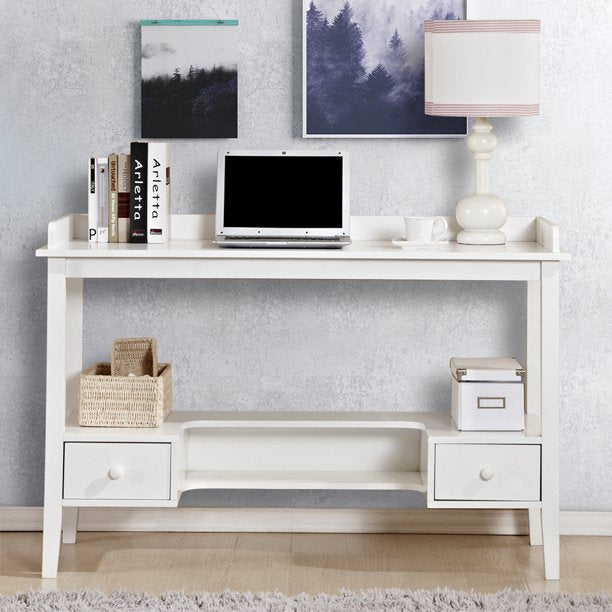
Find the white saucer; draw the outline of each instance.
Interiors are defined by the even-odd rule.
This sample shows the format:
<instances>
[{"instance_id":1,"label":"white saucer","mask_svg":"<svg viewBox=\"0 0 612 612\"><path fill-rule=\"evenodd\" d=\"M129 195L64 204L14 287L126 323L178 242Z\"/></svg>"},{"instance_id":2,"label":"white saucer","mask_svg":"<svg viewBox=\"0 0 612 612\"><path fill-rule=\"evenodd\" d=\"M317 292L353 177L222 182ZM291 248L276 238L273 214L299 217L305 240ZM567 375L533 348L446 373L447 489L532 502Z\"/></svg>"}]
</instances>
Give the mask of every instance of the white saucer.
<instances>
[{"instance_id":1,"label":"white saucer","mask_svg":"<svg viewBox=\"0 0 612 612\"><path fill-rule=\"evenodd\" d=\"M440 245L444 245L448 244L449 240L421 241L411 241L399 239L395 239L391 241L393 245L406 250L434 250Z\"/></svg>"}]
</instances>

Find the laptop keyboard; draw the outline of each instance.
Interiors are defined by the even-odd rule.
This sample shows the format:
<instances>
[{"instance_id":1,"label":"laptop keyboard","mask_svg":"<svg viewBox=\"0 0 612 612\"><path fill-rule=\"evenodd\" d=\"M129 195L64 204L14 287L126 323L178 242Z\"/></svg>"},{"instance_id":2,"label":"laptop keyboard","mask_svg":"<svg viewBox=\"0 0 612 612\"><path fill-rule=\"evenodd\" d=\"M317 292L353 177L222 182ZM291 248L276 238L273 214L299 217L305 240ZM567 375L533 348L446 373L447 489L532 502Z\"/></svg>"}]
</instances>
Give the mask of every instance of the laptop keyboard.
<instances>
[{"instance_id":1,"label":"laptop keyboard","mask_svg":"<svg viewBox=\"0 0 612 612\"><path fill-rule=\"evenodd\" d=\"M273 237L269 237L259 235L255 236L227 236L226 238L230 240L250 240L280 241L284 242L297 241L295 242L313 241L324 241L331 242L344 240L346 238L340 237L312 237L308 236L300 237L281 237L277 236Z\"/></svg>"}]
</instances>

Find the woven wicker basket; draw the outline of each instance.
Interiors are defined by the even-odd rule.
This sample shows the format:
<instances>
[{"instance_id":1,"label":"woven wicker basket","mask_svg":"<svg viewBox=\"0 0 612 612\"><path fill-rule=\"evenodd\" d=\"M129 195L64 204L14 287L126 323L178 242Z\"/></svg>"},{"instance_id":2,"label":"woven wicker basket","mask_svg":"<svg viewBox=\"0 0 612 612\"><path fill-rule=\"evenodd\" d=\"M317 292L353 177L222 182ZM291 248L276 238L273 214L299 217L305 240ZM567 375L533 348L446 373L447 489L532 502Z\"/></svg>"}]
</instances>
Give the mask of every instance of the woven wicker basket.
<instances>
[{"instance_id":1,"label":"woven wicker basket","mask_svg":"<svg viewBox=\"0 0 612 612\"><path fill-rule=\"evenodd\" d=\"M157 348L155 338L121 338L114 340L112 349L111 366L111 376L126 376L131 373L137 376L149 375L153 377L157 376L158 369Z\"/></svg>"},{"instance_id":2,"label":"woven wicker basket","mask_svg":"<svg viewBox=\"0 0 612 612\"><path fill-rule=\"evenodd\" d=\"M80 378L78 420L80 426L113 427L158 427L170 412L172 405L172 373L170 364L158 364L157 377L143 377L111 376L111 363L97 363L84 371Z\"/></svg>"}]
</instances>

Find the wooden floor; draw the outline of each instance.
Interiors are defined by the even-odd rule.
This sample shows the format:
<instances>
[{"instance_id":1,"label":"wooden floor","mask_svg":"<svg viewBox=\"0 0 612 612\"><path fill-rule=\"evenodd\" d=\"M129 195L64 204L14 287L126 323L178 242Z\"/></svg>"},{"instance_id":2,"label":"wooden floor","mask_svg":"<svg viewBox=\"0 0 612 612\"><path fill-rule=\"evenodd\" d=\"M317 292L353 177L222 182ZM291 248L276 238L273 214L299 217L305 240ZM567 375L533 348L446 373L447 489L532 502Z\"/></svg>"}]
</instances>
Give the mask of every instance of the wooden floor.
<instances>
[{"instance_id":1,"label":"wooden floor","mask_svg":"<svg viewBox=\"0 0 612 612\"><path fill-rule=\"evenodd\" d=\"M160 593L168 590L217 591L228 589L243 591L280 591L288 594L325 592L334 593L341 589L384 588L427 589L443 586L455 589L489 592L507 588L534 591L594 592L602 590L612 593L612 537L563 537L561 545L561 582L543 581L542 547L529 547L527 536L507 536L371 534L131 533L79 533L77 545L62 545L58 579L44 581L39 578L42 535L38 533L0 533L0 592L7 594L30 589L41 590L93 588L109 591L119 589Z\"/></svg>"}]
</instances>

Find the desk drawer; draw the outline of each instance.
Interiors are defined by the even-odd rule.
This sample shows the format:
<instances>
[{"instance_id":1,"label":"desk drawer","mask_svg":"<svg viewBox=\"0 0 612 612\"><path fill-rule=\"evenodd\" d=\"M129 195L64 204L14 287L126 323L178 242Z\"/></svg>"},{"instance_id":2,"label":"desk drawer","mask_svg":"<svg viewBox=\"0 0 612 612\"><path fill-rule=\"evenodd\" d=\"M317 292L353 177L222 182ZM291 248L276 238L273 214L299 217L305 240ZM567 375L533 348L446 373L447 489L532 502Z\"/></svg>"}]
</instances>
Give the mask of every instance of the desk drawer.
<instances>
[{"instance_id":1,"label":"desk drawer","mask_svg":"<svg viewBox=\"0 0 612 612\"><path fill-rule=\"evenodd\" d=\"M64 499L166 500L170 498L170 457L171 445L167 443L75 443L65 443L64 454Z\"/></svg>"},{"instance_id":2,"label":"desk drawer","mask_svg":"<svg viewBox=\"0 0 612 612\"><path fill-rule=\"evenodd\" d=\"M437 444L435 451L435 479L434 492L436 500L540 501L540 445L512 444Z\"/></svg>"}]
</instances>

